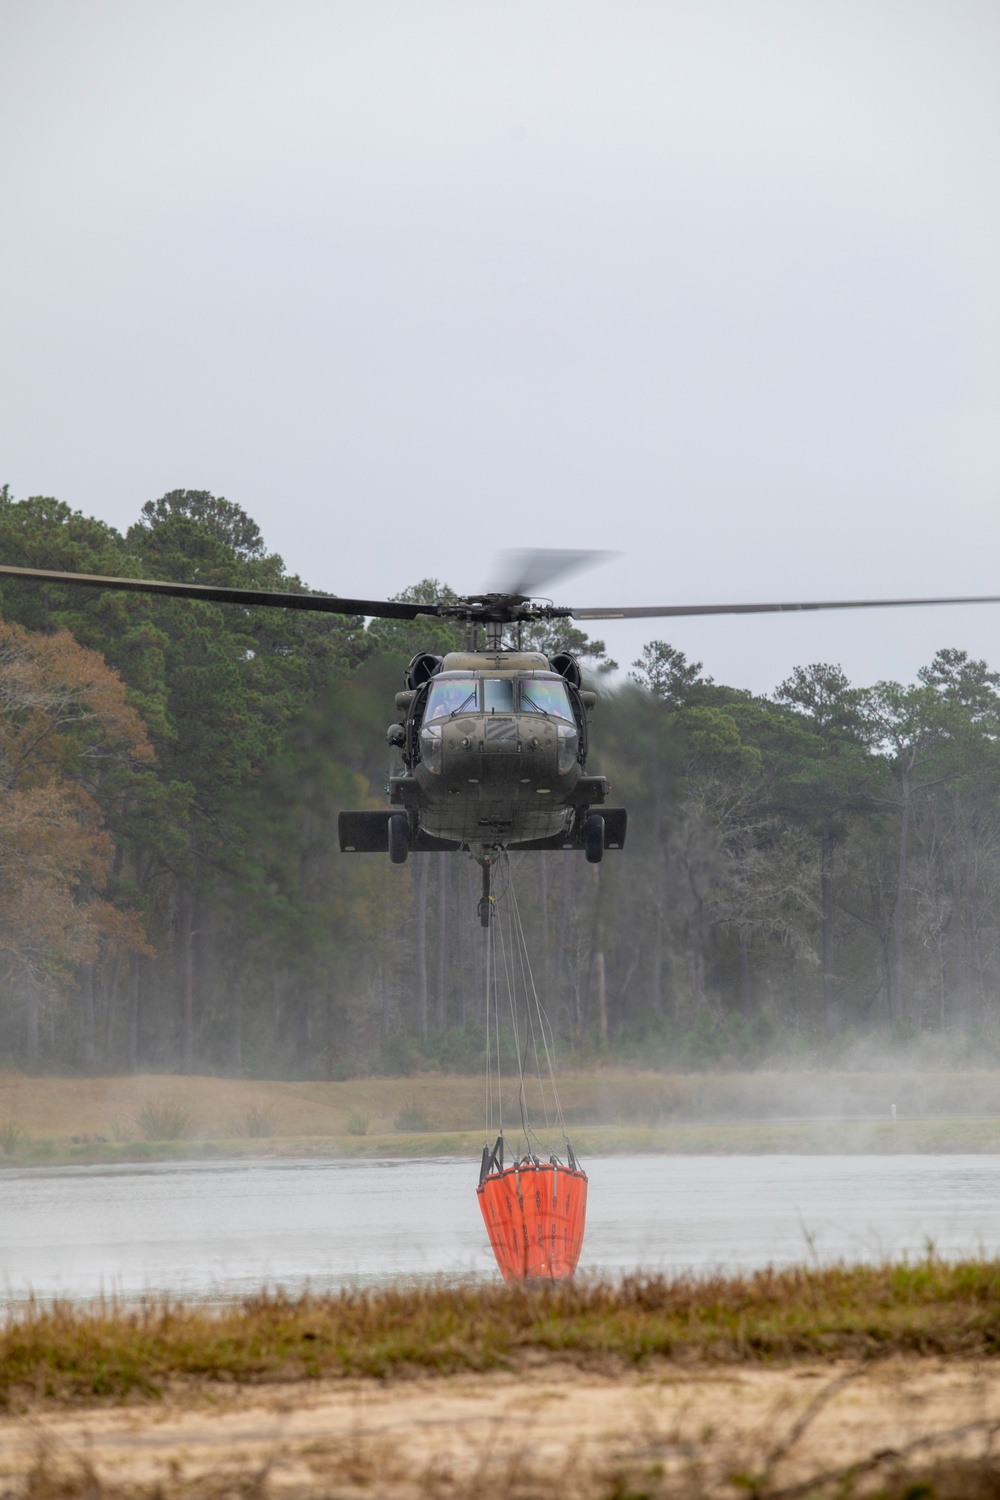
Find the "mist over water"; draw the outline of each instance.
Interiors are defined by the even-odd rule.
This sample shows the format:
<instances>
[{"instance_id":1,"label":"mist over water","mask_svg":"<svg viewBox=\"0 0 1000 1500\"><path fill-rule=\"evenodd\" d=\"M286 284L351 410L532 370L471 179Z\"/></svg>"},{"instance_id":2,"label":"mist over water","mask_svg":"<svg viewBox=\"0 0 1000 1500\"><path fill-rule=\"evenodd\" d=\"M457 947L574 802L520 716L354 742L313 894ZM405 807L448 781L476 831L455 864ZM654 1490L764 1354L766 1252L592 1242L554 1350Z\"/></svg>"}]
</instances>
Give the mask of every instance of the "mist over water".
<instances>
[{"instance_id":1,"label":"mist over water","mask_svg":"<svg viewBox=\"0 0 1000 1500\"><path fill-rule=\"evenodd\" d=\"M248 1294L265 1287L296 1292L437 1276L497 1277L477 1205L475 1164L464 1159L412 1161L285 1161L8 1170L0 1172L0 1281L5 1299L17 1302L31 1294L81 1299L110 1294L130 1298L152 1293L196 1299ZM995 1253L1000 1243L1000 1160L992 1156L899 1156L615 1157L587 1163L590 1191L582 1272L617 1274L633 1270L742 1270L807 1261L868 1261L934 1252L948 1258Z\"/></svg>"}]
</instances>

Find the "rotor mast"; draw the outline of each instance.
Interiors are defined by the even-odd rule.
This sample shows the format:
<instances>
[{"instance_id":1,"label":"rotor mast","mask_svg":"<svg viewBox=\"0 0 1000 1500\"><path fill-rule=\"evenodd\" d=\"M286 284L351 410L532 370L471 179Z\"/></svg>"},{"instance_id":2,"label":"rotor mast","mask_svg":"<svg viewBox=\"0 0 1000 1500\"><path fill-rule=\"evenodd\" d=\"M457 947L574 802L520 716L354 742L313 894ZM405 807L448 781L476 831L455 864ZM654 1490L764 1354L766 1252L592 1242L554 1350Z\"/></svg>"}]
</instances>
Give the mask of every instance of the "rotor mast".
<instances>
[{"instance_id":1,"label":"rotor mast","mask_svg":"<svg viewBox=\"0 0 1000 1500\"><path fill-rule=\"evenodd\" d=\"M539 603L522 594L493 593L484 595L472 595L453 604L441 605L438 609L439 614L462 620L474 628L482 626L485 633L485 649L490 652L503 651L503 634L505 626L543 619L570 618L572 610L547 603Z\"/></svg>"}]
</instances>

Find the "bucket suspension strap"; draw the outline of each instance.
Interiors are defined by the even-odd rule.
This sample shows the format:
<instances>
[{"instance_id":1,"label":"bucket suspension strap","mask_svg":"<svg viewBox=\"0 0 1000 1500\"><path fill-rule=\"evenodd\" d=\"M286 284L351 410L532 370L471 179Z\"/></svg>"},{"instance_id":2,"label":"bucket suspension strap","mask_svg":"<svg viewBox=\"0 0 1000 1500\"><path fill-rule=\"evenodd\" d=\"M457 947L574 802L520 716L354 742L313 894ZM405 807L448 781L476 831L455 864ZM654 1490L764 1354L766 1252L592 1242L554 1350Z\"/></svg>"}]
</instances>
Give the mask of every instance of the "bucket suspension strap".
<instances>
[{"instance_id":1,"label":"bucket suspension strap","mask_svg":"<svg viewBox=\"0 0 1000 1500\"><path fill-rule=\"evenodd\" d=\"M498 1128L499 1136L492 1154L503 1162L503 1127L500 1036L495 933L494 924L487 919L485 941L485 1001L487 1082L486 1113L486 1126L488 1137ZM489 882L489 871L488 867L484 876L484 886Z\"/></svg>"},{"instance_id":2,"label":"bucket suspension strap","mask_svg":"<svg viewBox=\"0 0 1000 1500\"><path fill-rule=\"evenodd\" d=\"M490 858L486 857L483 862L482 887L482 892L477 908L481 926L485 928L490 927L492 898L491 890L492 862Z\"/></svg>"},{"instance_id":3,"label":"bucket suspension strap","mask_svg":"<svg viewBox=\"0 0 1000 1500\"><path fill-rule=\"evenodd\" d=\"M512 1048L518 1075L518 1102L525 1157L537 1162L539 1155L547 1155L530 1122L525 1077L533 1069L537 1077L537 1096L546 1132L556 1125L561 1133L568 1160L573 1161L556 1080L553 1031L537 991L508 852L498 850L492 868L484 873L484 890L500 876L499 895L490 892L486 950L485 990L487 1077L487 1132L491 1139L496 1124L503 1135L502 1103L500 1084L503 1045L500 1023L502 1009L510 1015L508 1048ZM483 1163L497 1154L486 1149Z\"/></svg>"}]
</instances>

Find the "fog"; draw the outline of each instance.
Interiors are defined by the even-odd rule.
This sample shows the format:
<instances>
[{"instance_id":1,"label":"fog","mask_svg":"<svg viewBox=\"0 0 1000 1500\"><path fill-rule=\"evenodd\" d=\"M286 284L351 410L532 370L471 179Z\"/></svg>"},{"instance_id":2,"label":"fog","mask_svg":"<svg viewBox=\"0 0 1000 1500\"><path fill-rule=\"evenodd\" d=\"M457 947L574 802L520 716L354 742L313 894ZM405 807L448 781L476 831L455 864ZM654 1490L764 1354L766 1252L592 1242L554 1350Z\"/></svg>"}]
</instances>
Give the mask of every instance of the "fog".
<instances>
[{"instance_id":1,"label":"fog","mask_svg":"<svg viewBox=\"0 0 1000 1500\"><path fill-rule=\"evenodd\" d=\"M622 555L560 590L561 601L585 605L998 592L1000 443L997 8L983 3L729 3L468 5L219 1L153 6L8 0L0 2L0 452L14 494L48 493L123 527L145 501L179 485L211 489L241 503L261 524L269 544L314 587L378 598L429 575L466 590L484 586L498 545L611 546ZM834 659L857 681L911 676L944 643L999 661L997 613L974 610L607 627L610 650L626 665L651 634L665 635L721 680L768 691L799 662Z\"/></svg>"}]
</instances>

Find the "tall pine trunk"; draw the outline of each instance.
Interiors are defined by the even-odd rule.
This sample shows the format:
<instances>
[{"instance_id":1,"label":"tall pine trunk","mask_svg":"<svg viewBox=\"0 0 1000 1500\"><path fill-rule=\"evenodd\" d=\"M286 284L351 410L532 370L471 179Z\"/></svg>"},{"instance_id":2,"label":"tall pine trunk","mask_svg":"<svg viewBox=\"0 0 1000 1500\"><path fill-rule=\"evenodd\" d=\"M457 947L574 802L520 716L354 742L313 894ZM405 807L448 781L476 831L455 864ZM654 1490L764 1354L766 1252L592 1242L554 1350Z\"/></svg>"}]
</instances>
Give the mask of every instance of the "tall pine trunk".
<instances>
[{"instance_id":1,"label":"tall pine trunk","mask_svg":"<svg viewBox=\"0 0 1000 1500\"><path fill-rule=\"evenodd\" d=\"M912 805L912 794L910 778L910 768L905 758L901 758L901 814L898 850L896 898L893 920L893 947L892 990L889 1006L889 1022L902 1019L903 1009L905 942L905 900L907 876L908 842Z\"/></svg>"},{"instance_id":2,"label":"tall pine trunk","mask_svg":"<svg viewBox=\"0 0 1000 1500\"><path fill-rule=\"evenodd\" d=\"M560 912L558 926L555 977L559 999L564 1003L569 1013L572 1030L577 1032L579 1024L579 1008L575 986L568 983L567 939L571 915L570 858L564 853L561 860Z\"/></svg>"},{"instance_id":3,"label":"tall pine trunk","mask_svg":"<svg viewBox=\"0 0 1000 1500\"><path fill-rule=\"evenodd\" d=\"M953 888L952 896L955 927L954 952L954 992L952 1008L957 1010L962 1020L966 1020L968 976L969 972L966 925L965 874L965 845L962 826L963 822L960 791L956 785L953 795Z\"/></svg>"},{"instance_id":4,"label":"tall pine trunk","mask_svg":"<svg viewBox=\"0 0 1000 1500\"><path fill-rule=\"evenodd\" d=\"M37 985L30 979L25 983L25 1050L26 1068L29 1073L35 1072L39 1064L39 1024L40 998Z\"/></svg>"},{"instance_id":5,"label":"tall pine trunk","mask_svg":"<svg viewBox=\"0 0 1000 1500\"><path fill-rule=\"evenodd\" d=\"M80 1037L81 1045L81 1061L85 1073L92 1075L96 1072L97 1052L95 1003L96 965L89 965L85 973L81 989L81 1009L80 1013L81 1025Z\"/></svg>"},{"instance_id":6,"label":"tall pine trunk","mask_svg":"<svg viewBox=\"0 0 1000 1500\"><path fill-rule=\"evenodd\" d=\"M738 929L739 985L740 1006L741 1014L745 1017L749 1016L751 1008L751 982L749 949L750 947L749 932L745 925L741 925Z\"/></svg>"},{"instance_id":7,"label":"tall pine trunk","mask_svg":"<svg viewBox=\"0 0 1000 1500\"><path fill-rule=\"evenodd\" d=\"M825 819L821 836L821 910L822 932L821 936L822 966L822 1005L824 1029L827 1035L832 1035L836 1028L835 1000L833 970L833 867L834 839L829 819Z\"/></svg>"},{"instance_id":8,"label":"tall pine trunk","mask_svg":"<svg viewBox=\"0 0 1000 1500\"><path fill-rule=\"evenodd\" d=\"M437 862L438 888L436 945L437 949L435 1009L435 1021L437 1029L442 1032L446 1029L448 1021L448 981L450 876L451 862L448 857L440 857Z\"/></svg>"},{"instance_id":9,"label":"tall pine trunk","mask_svg":"<svg viewBox=\"0 0 1000 1500\"><path fill-rule=\"evenodd\" d=\"M608 1042L608 1021L607 998L606 970L605 955L603 949L596 951L594 963L598 1031L602 1046L606 1047Z\"/></svg>"},{"instance_id":10,"label":"tall pine trunk","mask_svg":"<svg viewBox=\"0 0 1000 1500\"><path fill-rule=\"evenodd\" d=\"M427 927L428 884L428 863L430 856L425 853L414 856L416 867L416 951L415 955L418 1021L421 1038L427 1038L429 1025L428 1002Z\"/></svg>"},{"instance_id":11,"label":"tall pine trunk","mask_svg":"<svg viewBox=\"0 0 1000 1500\"><path fill-rule=\"evenodd\" d=\"M194 1070L194 959L195 904L192 896L185 891L182 902L181 917L181 1071L189 1076Z\"/></svg>"},{"instance_id":12,"label":"tall pine trunk","mask_svg":"<svg viewBox=\"0 0 1000 1500\"><path fill-rule=\"evenodd\" d=\"M110 988L106 1001L103 1032L103 1068L106 1073L113 1071L114 1034L117 1017L118 997L121 966L121 957L120 953L113 958Z\"/></svg>"},{"instance_id":13,"label":"tall pine trunk","mask_svg":"<svg viewBox=\"0 0 1000 1500\"><path fill-rule=\"evenodd\" d=\"M129 1001L127 1027L127 1063L129 1071L134 1074L138 1072L140 1025L140 968L142 960L139 955L133 953L130 957L129 986Z\"/></svg>"}]
</instances>

